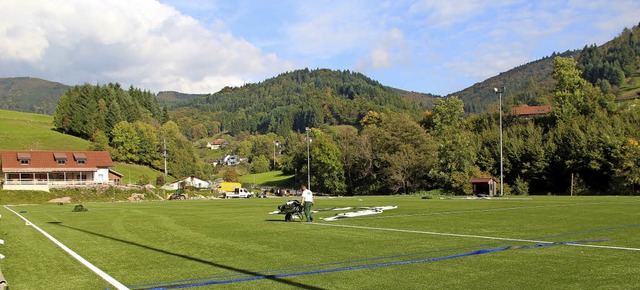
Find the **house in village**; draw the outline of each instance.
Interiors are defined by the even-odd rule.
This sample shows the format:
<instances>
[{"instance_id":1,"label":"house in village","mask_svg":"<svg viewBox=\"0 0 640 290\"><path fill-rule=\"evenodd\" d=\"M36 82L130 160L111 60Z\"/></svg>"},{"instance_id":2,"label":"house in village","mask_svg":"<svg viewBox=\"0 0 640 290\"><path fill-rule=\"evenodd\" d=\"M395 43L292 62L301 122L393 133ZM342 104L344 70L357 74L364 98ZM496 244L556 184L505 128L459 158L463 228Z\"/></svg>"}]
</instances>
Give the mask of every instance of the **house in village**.
<instances>
[{"instance_id":1,"label":"house in village","mask_svg":"<svg viewBox=\"0 0 640 290\"><path fill-rule=\"evenodd\" d=\"M512 115L523 117L530 117L539 115L543 115L548 113L551 112L552 108L551 106L528 106L527 104L517 107L512 107L511 112L512 110Z\"/></svg>"},{"instance_id":2,"label":"house in village","mask_svg":"<svg viewBox=\"0 0 640 290\"><path fill-rule=\"evenodd\" d=\"M207 143L206 147L212 150L217 150L221 149L224 145L226 141L223 139L218 139L208 142Z\"/></svg>"},{"instance_id":3,"label":"house in village","mask_svg":"<svg viewBox=\"0 0 640 290\"><path fill-rule=\"evenodd\" d=\"M120 182L122 175L110 169L114 165L109 153L105 151L0 151L1 172L4 190L36 190L49 191L49 188L75 186L87 186L115 184Z\"/></svg>"},{"instance_id":4,"label":"house in village","mask_svg":"<svg viewBox=\"0 0 640 290\"><path fill-rule=\"evenodd\" d=\"M190 176L185 178L166 185L162 187L162 189L169 190L176 190L180 188L180 184L184 184L185 186L200 190L203 189L209 189L211 186L211 182L206 180L201 179L194 176Z\"/></svg>"}]
</instances>

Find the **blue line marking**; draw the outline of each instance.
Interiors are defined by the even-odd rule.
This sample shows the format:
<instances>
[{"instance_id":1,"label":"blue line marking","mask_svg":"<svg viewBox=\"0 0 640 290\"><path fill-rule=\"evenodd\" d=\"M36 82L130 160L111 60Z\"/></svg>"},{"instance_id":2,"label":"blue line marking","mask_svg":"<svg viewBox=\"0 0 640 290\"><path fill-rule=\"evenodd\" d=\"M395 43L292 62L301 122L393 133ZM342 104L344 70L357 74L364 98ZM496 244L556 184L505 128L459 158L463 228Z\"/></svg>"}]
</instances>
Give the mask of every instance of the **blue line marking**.
<instances>
[{"instance_id":1,"label":"blue line marking","mask_svg":"<svg viewBox=\"0 0 640 290\"><path fill-rule=\"evenodd\" d=\"M315 274L354 270L398 265L402 265L418 263L429 262L462 257L496 252L511 248L508 246L490 249L484 249L471 252L440 257L403 261L390 262L373 264L362 265L329 269L311 271L307 271L270 275L255 276L237 279L215 281L211 281L182 285L177 285L154 288L149 288L154 290L169 289L176 289L196 287L210 285L217 285L251 281L267 279L291 277L298 276Z\"/></svg>"},{"instance_id":2,"label":"blue line marking","mask_svg":"<svg viewBox=\"0 0 640 290\"><path fill-rule=\"evenodd\" d=\"M574 241L572 242L540 243L539 244L524 246L506 246L488 249L482 249L470 252L445 256L421 259L380 263L344 267L340 267L329 269L296 272L271 275L265 275L226 280L208 281L197 283L179 285L175 285L153 288L149 288L154 290L169 289L176 289L196 287L202 286L227 284L251 281L299 276L326 273L364 269L401 265L430 262L471 256L492 253L510 249L530 249L534 248L583 243L589 241Z\"/></svg>"},{"instance_id":3,"label":"blue line marking","mask_svg":"<svg viewBox=\"0 0 640 290\"><path fill-rule=\"evenodd\" d=\"M272 278L288 277L293 274L295 276L332 272L339 271L332 269L327 270L305 271L288 274L265 275L217 281L207 281L188 284L167 286L160 285L187 283L206 280L244 276L247 274L230 274L197 278L141 284L130 285L130 288L159 289L185 288L202 286L206 285L225 284L257 280ZM507 242L497 242L471 246L457 247L430 251L396 255L344 261L302 266L256 271L260 273L268 273L285 271L336 265L380 260L407 257L439 252L485 247L505 244ZM637 227L640 227L640 224L627 225L589 230L578 232L560 234L534 238L530 240L536 240L569 236L607 231ZM415 263L435 261L460 257L465 254L448 256L437 258L433 258L413 260L406 262L394 262L375 264L370 265L384 265L388 266L397 265L396 263ZM533 248L545 246L552 246L560 244L575 244L584 242L579 241L577 242L546 243L530 246L508 246L505 248ZM357 266L334 268L343 271L367 268L381 267L364 265L362 266ZM146 288L148 287L157 287L155 288Z\"/></svg>"}]
</instances>

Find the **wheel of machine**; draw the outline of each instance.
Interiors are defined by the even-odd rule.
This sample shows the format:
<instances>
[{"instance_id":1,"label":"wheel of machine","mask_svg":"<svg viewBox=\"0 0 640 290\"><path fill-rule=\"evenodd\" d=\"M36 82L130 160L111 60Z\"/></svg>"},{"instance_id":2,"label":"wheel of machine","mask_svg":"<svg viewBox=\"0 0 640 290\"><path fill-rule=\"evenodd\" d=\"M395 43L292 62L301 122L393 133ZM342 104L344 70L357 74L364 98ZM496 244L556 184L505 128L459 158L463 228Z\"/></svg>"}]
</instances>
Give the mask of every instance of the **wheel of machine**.
<instances>
[{"instance_id":1,"label":"wheel of machine","mask_svg":"<svg viewBox=\"0 0 640 290\"><path fill-rule=\"evenodd\" d=\"M289 222L292 221L293 215L290 213L286 213L285 217L285 221Z\"/></svg>"}]
</instances>

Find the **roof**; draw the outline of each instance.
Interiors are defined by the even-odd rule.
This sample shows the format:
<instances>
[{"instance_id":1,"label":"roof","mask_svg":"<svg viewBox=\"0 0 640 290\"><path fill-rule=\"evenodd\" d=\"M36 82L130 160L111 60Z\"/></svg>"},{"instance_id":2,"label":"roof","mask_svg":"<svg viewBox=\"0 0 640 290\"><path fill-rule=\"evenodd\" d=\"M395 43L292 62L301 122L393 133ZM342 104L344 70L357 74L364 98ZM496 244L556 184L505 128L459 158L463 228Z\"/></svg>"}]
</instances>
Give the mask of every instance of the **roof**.
<instances>
[{"instance_id":1,"label":"roof","mask_svg":"<svg viewBox=\"0 0 640 290\"><path fill-rule=\"evenodd\" d=\"M469 181L472 183L483 183L496 182L491 178L474 178Z\"/></svg>"},{"instance_id":2,"label":"roof","mask_svg":"<svg viewBox=\"0 0 640 290\"><path fill-rule=\"evenodd\" d=\"M225 141L224 139L218 139L211 141L210 144L215 145L222 145L226 142Z\"/></svg>"},{"instance_id":3,"label":"roof","mask_svg":"<svg viewBox=\"0 0 640 290\"><path fill-rule=\"evenodd\" d=\"M114 170L110 169L109 170L110 173L115 175L119 177L123 177L124 175Z\"/></svg>"},{"instance_id":4,"label":"roof","mask_svg":"<svg viewBox=\"0 0 640 290\"><path fill-rule=\"evenodd\" d=\"M539 115L548 113L552 110L552 106L528 106L527 104L517 107L512 107L512 114L515 115L520 116L524 116Z\"/></svg>"},{"instance_id":5,"label":"roof","mask_svg":"<svg viewBox=\"0 0 640 290\"><path fill-rule=\"evenodd\" d=\"M82 171L94 171L100 168L107 168L113 166L113 162L108 151L103 151L30 151L26 150L16 151L9 151L0 151L0 157L2 161L2 172L59 172ZM65 160L64 165L59 165L58 160ZM21 164L21 160L28 160L28 164ZM82 163L77 161L84 161L84 165Z\"/></svg>"}]
</instances>

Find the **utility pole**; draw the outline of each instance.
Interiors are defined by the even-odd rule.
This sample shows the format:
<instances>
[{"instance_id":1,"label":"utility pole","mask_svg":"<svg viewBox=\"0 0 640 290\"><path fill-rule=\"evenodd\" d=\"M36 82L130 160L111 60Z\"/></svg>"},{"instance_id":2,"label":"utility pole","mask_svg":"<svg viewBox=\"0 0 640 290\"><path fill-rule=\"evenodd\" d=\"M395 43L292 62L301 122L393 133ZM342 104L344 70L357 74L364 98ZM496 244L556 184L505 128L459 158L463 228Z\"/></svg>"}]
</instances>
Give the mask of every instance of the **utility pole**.
<instances>
[{"instance_id":1,"label":"utility pole","mask_svg":"<svg viewBox=\"0 0 640 290\"><path fill-rule=\"evenodd\" d=\"M167 159L166 142L166 138L163 139L164 147L163 155L164 161L164 183L162 187L163 187L163 197L161 198L166 198L166 189L164 188L167 183Z\"/></svg>"},{"instance_id":2,"label":"utility pole","mask_svg":"<svg viewBox=\"0 0 640 290\"><path fill-rule=\"evenodd\" d=\"M498 88L494 88L495 93L499 94L499 116L500 144L500 196L504 196L503 187L503 139L502 118L502 93L504 92L505 88L504 86Z\"/></svg>"},{"instance_id":3,"label":"utility pole","mask_svg":"<svg viewBox=\"0 0 640 290\"><path fill-rule=\"evenodd\" d=\"M167 155L166 142L166 138L164 138L164 150L163 154L164 162L164 173L165 183L166 185L167 171Z\"/></svg>"},{"instance_id":4,"label":"utility pole","mask_svg":"<svg viewBox=\"0 0 640 290\"><path fill-rule=\"evenodd\" d=\"M273 163L273 169L275 172L276 168L276 147L280 146L279 145L279 143L276 139L274 142L274 146Z\"/></svg>"}]
</instances>

